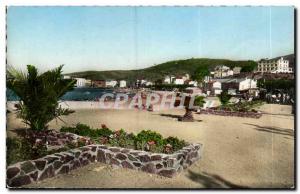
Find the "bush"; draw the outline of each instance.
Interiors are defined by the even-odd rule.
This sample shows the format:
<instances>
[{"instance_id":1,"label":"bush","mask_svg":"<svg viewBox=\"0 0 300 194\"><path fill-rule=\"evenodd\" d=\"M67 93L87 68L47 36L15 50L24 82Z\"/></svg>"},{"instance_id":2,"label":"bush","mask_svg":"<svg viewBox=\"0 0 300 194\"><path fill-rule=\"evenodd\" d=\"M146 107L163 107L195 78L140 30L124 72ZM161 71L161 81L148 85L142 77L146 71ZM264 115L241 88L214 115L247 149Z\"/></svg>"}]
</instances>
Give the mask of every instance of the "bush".
<instances>
[{"instance_id":1,"label":"bush","mask_svg":"<svg viewBox=\"0 0 300 194\"><path fill-rule=\"evenodd\" d=\"M135 135L131 133L132 134L128 134L122 129L118 131L115 131L111 137L110 136L109 143L110 145L115 146L130 148L135 148L135 139L136 139Z\"/></svg>"},{"instance_id":2,"label":"bush","mask_svg":"<svg viewBox=\"0 0 300 194\"><path fill-rule=\"evenodd\" d=\"M95 134L95 132L93 135L93 132L89 126L84 124L78 123L77 124L75 128L77 129L75 129L75 133L81 136L93 136L94 138Z\"/></svg>"},{"instance_id":3,"label":"bush","mask_svg":"<svg viewBox=\"0 0 300 194\"><path fill-rule=\"evenodd\" d=\"M139 133L138 133L135 139L135 144L137 149L144 150L145 150L146 144L150 142L154 142L155 146L155 147L159 147L163 146L163 140L162 135L156 132L149 130L143 130Z\"/></svg>"},{"instance_id":4,"label":"bush","mask_svg":"<svg viewBox=\"0 0 300 194\"><path fill-rule=\"evenodd\" d=\"M196 96L194 101L194 105L196 106L203 107L206 102L204 99L206 97L202 96Z\"/></svg>"},{"instance_id":5,"label":"bush","mask_svg":"<svg viewBox=\"0 0 300 194\"><path fill-rule=\"evenodd\" d=\"M71 142L67 144L63 147L57 149L47 150L47 149L46 145L33 143L34 138L30 137L31 138L7 138L6 140L7 152L7 165L10 165L19 162L27 160L34 160L43 157L47 155L65 151L79 147L85 146L85 142L81 141L78 141L78 143L71 143Z\"/></svg>"},{"instance_id":6,"label":"bush","mask_svg":"<svg viewBox=\"0 0 300 194\"><path fill-rule=\"evenodd\" d=\"M113 131L107 128L103 128L99 129L96 129L96 133L98 137L103 136L104 137L108 137L113 134Z\"/></svg>"},{"instance_id":7,"label":"bush","mask_svg":"<svg viewBox=\"0 0 300 194\"><path fill-rule=\"evenodd\" d=\"M30 145L29 143L16 138L7 138L6 140L6 144L7 152L6 150L7 155L6 160L7 158L7 165L8 165L21 161L29 159L31 154L28 154L28 151L30 151Z\"/></svg>"},{"instance_id":8,"label":"bush","mask_svg":"<svg viewBox=\"0 0 300 194\"><path fill-rule=\"evenodd\" d=\"M93 139L95 142L103 144L108 144L112 146L122 147L127 148L150 151L151 152L162 153L166 152L165 147L168 147L169 151L167 153L171 153L178 150L182 149L186 144L184 140L180 140L176 137L170 137L163 139L162 135L154 131L148 130L143 130L135 136L133 133L126 133L123 129L115 131L110 130L105 125L105 128L97 129L92 129L88 126L83 124L78 123L75 127L62 127L60 132L69 132L84 136L87 136ZM170 144L167 146L165 145Z\"/></svg>"},{"instance_id":9,"label":"bush","mask_svg":"<svg viewBox=\"0 0 300 194\"><path fill-rule=\"evenodd\" d=\"M42 144L38 145L33 145L29 139L23 138L7 138L6 142L7 150L7 165L26 160L30 160L39 158L44 156L48 154L46 146Z\"/></svg>"},{"instance_id":10,"label":"bush","mask_svg":"<svg viewBox=\"0 0 300 194\"><path fill-rule=\"evenodd\" d=\"M227 91L222 91L221 94L218 95L219 101L220 101L222 105L227 105L229 102L231 98L231 94L230 96Z\"/></svg>"},{"instance_id":11,"label":"bush","mask_svg":"<svg viewBox=\"0 0 300 194\"><path fill-rule=\"evenodd\" d=\"M184 140L180 140L176 137L173 137L171 136L165 139L164 140L164 145L170 144L171 145L174 152L175 152L181 149L185 146L187 145L185 141Z\"/></svg>"},{"instance_id":12,"label":"bush","mask_svg":"<svg viewBox=\"0 0 300 194\"><path fill-rule=\"evenodd\" d=\"M107 128L95 129L90 128L89 126L84 124L79 123L74 127L63 127L59 130L62 132L68 132L76 134L82 136L87 136L92 138L93 139L97 139L100 137L109 137L114 132Z\"/></svg>"}]
</instances>

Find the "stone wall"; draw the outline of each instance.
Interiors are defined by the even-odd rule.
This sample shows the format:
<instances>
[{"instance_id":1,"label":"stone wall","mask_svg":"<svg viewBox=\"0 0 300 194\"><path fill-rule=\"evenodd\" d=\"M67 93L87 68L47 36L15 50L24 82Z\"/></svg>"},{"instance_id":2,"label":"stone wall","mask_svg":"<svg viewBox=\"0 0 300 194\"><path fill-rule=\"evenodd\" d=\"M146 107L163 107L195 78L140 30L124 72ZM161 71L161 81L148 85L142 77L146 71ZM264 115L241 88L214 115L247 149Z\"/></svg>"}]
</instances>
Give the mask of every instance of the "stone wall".
<instances>
[{"instance_id":1,"label":"stone wall","mask_svg":"<svg viewBox=\"0 0 300 194\"><path fill-rule=\"evenodd\" d=\"M202 110L201 109L200 114L209 114L225 116L229 116L244 117L255 118L259 118L263 115L262 114L261 112L241 112L227 111L217 110L209 109L205 109L207 110Z\"/></svg>"},{"instance_id":2,"label":"stone wall","mask_svg":"<svg viewBox=\"0 0 300 194\"><path fill-rule=\"evenodd\" d=\"M95 162L100 162L109 164L115 167L120 167L143 171L145 172L152 173L171 178L184 169L191 165L196 161L200 159L200 155L202 148L202 144L192 144L172 154L161 154L116 147L109 147L102 145L90 145L46 156L40 159L21 162L12 165L7 168L7 186L11 188L18 187L48 178L53 177L59 174L64 174L70 172L70 171Z\"/></svg>"}]
</instances>

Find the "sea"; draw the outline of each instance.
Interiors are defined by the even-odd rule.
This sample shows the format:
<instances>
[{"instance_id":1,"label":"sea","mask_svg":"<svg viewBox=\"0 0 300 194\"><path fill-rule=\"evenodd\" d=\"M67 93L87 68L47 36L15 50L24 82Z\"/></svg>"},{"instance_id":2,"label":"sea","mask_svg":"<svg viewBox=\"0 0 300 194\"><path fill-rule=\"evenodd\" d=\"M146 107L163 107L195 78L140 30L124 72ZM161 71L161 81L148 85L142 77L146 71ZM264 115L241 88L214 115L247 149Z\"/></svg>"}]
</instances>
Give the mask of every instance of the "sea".
<instances>
[{"instance_id":1,"label":"sea","mask_svg":"<svg viewBox=\"0 0 300 194\"><path fill-rule=\"evenodd\" d=\"M73 90L68 92L64 95L62 96L60 100L67 101L96 101L100 99L103 94L107 93L111 93L115 96L114 97L119 93L125 93L123 92L117 92L116 90L107 88L74 88ZM19 98L12 90L8 89L6 91L6 95L7 101L17 101L20 99ZM135 94L131 93L130 92L129 96L133 96Z\"/></svg>"}]
</instances>

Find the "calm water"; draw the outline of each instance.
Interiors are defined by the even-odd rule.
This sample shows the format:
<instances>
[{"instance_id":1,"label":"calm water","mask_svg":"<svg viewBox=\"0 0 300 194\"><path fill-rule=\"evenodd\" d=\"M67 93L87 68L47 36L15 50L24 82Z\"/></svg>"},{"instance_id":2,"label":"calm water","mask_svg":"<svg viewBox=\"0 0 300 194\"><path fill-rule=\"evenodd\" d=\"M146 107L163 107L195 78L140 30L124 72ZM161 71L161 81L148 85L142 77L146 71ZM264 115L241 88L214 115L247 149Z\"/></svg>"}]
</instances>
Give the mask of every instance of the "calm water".
<instances>
[{"instance_id":1,"label":"calm water","mask_svg":"<svg viewBox=\"0 0 300 194\"><path fill-rule=\"evenodd\" d=\"M75 89L71 91L66 93L61 99L61 100L78 101L91 101L99 99L103 94L108 93L113 93L114 91L115 90L111 89L93 88L73 88ZM19 100L18 96L12 91L8 89L7 88L6 94L8 102L9 101L14 101ZM115 96L118 93L114 93Z\"/></svg>"}]
</instances>

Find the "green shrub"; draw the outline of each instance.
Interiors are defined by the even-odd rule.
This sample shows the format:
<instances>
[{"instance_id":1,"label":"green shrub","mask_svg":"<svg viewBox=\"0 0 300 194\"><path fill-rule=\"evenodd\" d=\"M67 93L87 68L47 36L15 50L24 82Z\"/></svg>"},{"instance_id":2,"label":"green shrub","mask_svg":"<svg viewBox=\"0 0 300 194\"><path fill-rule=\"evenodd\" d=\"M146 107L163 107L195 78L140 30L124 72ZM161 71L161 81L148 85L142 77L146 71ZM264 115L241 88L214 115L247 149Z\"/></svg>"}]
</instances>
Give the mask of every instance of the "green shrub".
<instances>
[{"instance_id":1,"label":"green shrub","mask_svg":"<svg viewBox=\"0 0 300 194\"><path fill-rule=\"evenodd\" d=\"M75 127L63 127L59 130L62 132L68 132L76 134L82 136L87 136L93 138L91 139L96 139L103 136L105 137L109 137L112 133L113 135L113 131L107 128L95 129L90 128L89 126L84 124L78 123L77 123Z\"/></svg>"},{"instance_id":2,"label":"green shrub","mask_svg":"<svg viewBox=\"0 0 300 194\"><path fill-rule=\"evenodd\" d=\"M6 150L7 156L7 165L8 165L21 161L29 159L31 154L28 154L28 151L30 151L30 144L27 142L22 141L21 139L13 138L7 138L6 140L6 144L7 152Z\"/></svg>"},{"instance_id":3,"label":"green shrub","mask_svg":"<svg viewBox=\"0 0 300 194\"><path fill-rule=\"evenodd\" d=\"M163 153L164 151L164 147L169 143L172 147L172 152L182 149L186 144L184 140L180 140L176 137L170 137L163 139L162 135L154 131L148 130L143 130L135 136L133 133L126 133L123 129L115 131L108 129L107 127L99 129L91 129L89 126L82 124L77 123L76 127L62 127L61 130L63 132L69 132L84 136L87 136L93 139L97 143L102 143L104 142L112 146L122 147L127 148L150 151L150 152ZM73 146L68 146L71 147Z\"/></svg>"},{"instance_id":4,"label":"green shrub","mask_svg":"<svg viewBox=\"0 0 300 194\"><path fill-rule=\"evenodd\" d=\"M162 135L154 131L148 130L143 130L139 133L138 133L135 139L135 144L137 149L139 149L144 150L147 143L153 141L155 142L155 146L159 147L163 146L163 140Z\"/></svg>"},{"instance_id":5,"label":"green shrub","mask_svg":"<svg viewBox=\"0 0 300 194\"><path fill-rule=\"evenodd\" d=\"M80 131L85 130L90 130L91 129L88 125L80 123L77 123L76 125L76 129Z\"/></svg>"},{"instance_id":6,"label":"green shrub","mask_svg":"<svg viewBox=\"0 0 300 194\"><path fill-rule=\"evenodd\" d=\"M108 128L100 128L102 129L97 129L95 130L98 137L104 136L102 137L109 137L112 133L113 135L113 131Z\"/></svg>"},{"instance_id":7,"label":"green shrub","mask_svg":"<svg viewBox=\"0 0 300 194\"><path fill-rule=\"evenodd\" d=\"M229 102L231 98L231 94L230 96L227 91L222 91L221 94L220 93L217 97L219 98L219 102L220 101L222 105L227 105Z\"/></svg>"},{"instance_id":8,"label":"green shrub","mask_svg":"<svg viewBox=\"0 0 300 194\"><path fill-rule=\"evenodd\" d=\"M81 136L95 136L95 134L93 134L93 132L89 126L84 124L78 123L77 124L75 128L77 129L75 129L75 133Z\"/></svg>"},{"instance_id":9,"label":"green shrub","mask_svg":"<svg viewBox=\"0 0 300 194\"><path fill-rule=\"evenodd\" d=\"M184 140L180 140L176 137L173 137L171 136L165 139L164 140L164 145L170 144L171 145L174 152L179 150L183 148L183 147L187 145L185 141Z\"/></svg>"},{"instance_id":10,"label":"green shrub","mask_svg":"<svg viewBox=\"0 0 300 194\"><path fill-rule=\"evenodd\" d=\"M23 138L8 138L6 139L7 153L7 164L9 165L18 162L26 160L30 160L35 159L48 155L48 152L46 146L42 144L37 146L32 145L31 141L27 139Z\"/></svg>"},{"instance_id":11,"label":"green shrub","mask_svg":"<svg viewBox=\"0 0 300 194\"><path fill-rule=\"evenodd\" d=\"M194 105L196 106L203 107L206 102L204 99L206 97L202 96L196 96L194 101Z\"/></svg>"},{"instance_id":12,"label":"green shrub","mask_svg":"<svg viewBox=\"0 0 300 194\"><path fill-rule=\"evenodd\" d=\"M130 133L131 134L128 134L122 129L118 131L115 131L111 137L110 136L109 143L110 145L115 146L130 148L135 148L135 138L136 138L134 134Z\"/></svg>"}]
</instances>

